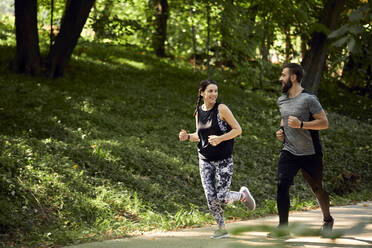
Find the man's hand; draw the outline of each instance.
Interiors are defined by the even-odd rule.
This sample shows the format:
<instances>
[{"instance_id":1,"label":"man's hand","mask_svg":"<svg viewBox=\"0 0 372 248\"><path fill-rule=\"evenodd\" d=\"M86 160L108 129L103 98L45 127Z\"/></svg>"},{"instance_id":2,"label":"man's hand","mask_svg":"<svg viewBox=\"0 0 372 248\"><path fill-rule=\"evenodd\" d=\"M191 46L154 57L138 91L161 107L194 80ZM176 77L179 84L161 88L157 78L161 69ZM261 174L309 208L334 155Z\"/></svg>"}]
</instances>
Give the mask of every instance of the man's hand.
<instances>
[{"instance_id":1,"label":"man's hand","mask_svg":"<svg viewBox=\"0 0 372 248\"><path fill-rule=\"evenodd\" d=\"M301 122L297 117L293 116L289 116L288 121L288 126L292 128L301 128Z\"/></svg>"},{"instance_id":2,"label":"man's hand","mask_svg":"<svg viewBox=\"0 0 372 248\"><path fill-rule=\"evenodd\" d=\"M220 139L220 136L212 135L208 137L208 141L212 146L216 146L223 141Z\"/></svg>"},{"instance_id":3,"label":"man's hand","mask_svg":"<svg viewBox=\"0 0 372 248\"><path fill-rule=\"evenodd\" d=\"M281 128L276 132L276 136L278 140L283 141L284 141L284 132L282 128Z\"/></svg>"}]
</instances>

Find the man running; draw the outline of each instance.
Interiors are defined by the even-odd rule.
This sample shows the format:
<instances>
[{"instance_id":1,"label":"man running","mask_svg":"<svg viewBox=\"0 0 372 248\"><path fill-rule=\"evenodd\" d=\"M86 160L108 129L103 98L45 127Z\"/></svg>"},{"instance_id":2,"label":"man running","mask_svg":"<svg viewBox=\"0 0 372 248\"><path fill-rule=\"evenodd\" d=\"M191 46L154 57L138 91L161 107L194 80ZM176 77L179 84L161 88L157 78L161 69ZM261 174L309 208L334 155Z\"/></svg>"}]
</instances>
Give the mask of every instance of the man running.
<instances>
[{"instance_id":1,"label":"man running","mask_svg":"<svg viewBox=\"0 0 372 248\"><path fill-rule=\"evenodd\" d=\"M323 167L322 158L322 149L319 138L319 130L328 129L328 121L325 113L316 96L305 90L301 85L301 81L303 77L303 69L299 64L293 63L283 65L282 72L279 80L282 85L281 90L283 95L279 97L277 102L281 115L280 129L276 133L276 137L283 142L283 146L278 164L278 175L277 204L279 216L279 227L284 227L288 225L288 219L290 204L289 188L293 184L293 180L300 168L304 178L310 186L317 199L323 214L323 230L332 230L333 226L334 220L330 214L330 205L329 196L322 186Z\"/></svg>"}]
</instances>

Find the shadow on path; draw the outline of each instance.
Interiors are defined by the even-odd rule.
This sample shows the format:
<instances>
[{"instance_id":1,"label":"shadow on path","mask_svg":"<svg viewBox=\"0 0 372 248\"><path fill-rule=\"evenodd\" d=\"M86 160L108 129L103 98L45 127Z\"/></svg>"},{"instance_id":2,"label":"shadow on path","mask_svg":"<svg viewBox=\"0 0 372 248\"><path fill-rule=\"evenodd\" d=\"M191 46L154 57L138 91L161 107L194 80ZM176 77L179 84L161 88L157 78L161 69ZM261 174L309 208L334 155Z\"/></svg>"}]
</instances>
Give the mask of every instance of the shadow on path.
<instances>
[{"instance_id":1,"label":"shadow on path","mask_svg":"<svg viewBox=\"0 0 372 248\"><path fill-rule=\"evenodd\" d=\"M226 226L230 229L249 227L249 232L240 233L239 235L233 235L229 238L217 240L210 239L210 236L217 226L212 226L199 228L187 229L181 231L144 233L144 235L137 237L85 244L69 247L80 248L117 248L121 247L140 248L212 248L233 248L256 247L318 247L363 248L372 246L372 202L364 202L356 205L332 207L331 211L335 221L334 230L338 232L342 233L341 237L334 239L317 236L294 236L288 239L270 239L266 238L267 232L263 231L258 228L254 232L254 226L261 226L266 225L270 227L276 226L278 221L278 216L273 216L234 223L230 223ZM322 218L320 209L308 211L290 213L290 223L299 223L309 229L317 230L320 226Z\"/></svg>"}]
</instances>

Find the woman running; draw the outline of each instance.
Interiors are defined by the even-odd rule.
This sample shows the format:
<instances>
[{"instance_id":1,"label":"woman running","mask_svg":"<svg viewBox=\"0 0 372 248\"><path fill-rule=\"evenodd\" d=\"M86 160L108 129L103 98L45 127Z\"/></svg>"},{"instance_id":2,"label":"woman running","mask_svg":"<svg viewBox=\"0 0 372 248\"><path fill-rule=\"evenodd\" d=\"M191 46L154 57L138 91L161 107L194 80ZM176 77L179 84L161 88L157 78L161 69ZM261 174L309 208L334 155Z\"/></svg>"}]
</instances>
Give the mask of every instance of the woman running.
<instances>
[{"instance_id":1,"label":"woman running","mask_svg":"<svg viewBox=\"0 0 372 248\"><path fill-rule=\"evenodd\" d=\"M242 133L242 129L230 110L226 105L217 102L218 92L218 86L216 82L212 80L205 80L200 83L196 107L194 114L196 121L196 132L190 133L182 129L179 134L180 141L185 141L198 142L198 153L200 174L209 209L216 221L219 227L210 238L221 238L228 237L228 233L225 228L223 213L222 204L229 204L239 200L248 207L251 211L255 209L255 201L251 195L247 187L242 186L239 192L230 191L230 187L233 173L233 159L232 155L234 138ZM200 106L202 99L204 104Z\"/></svg>"}]
</instances>

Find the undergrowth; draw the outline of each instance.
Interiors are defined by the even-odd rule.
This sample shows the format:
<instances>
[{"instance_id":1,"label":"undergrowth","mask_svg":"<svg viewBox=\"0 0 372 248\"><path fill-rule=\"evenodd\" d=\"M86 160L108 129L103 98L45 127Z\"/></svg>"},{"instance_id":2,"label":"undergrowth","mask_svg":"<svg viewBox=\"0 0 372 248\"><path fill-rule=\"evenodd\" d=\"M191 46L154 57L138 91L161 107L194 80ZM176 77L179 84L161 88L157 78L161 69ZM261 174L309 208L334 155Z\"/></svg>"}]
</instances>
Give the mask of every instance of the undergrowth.
<instances>
[{"instance_id":1,"label":"undergrowth","mask_svg":"<svg viewBox=\"0 0 372 248\"><path fill-rule=\"evenodd\" d=\"M14 74L7 69L8 63L14 55L14 47L1 47L0 74L0 234L2 246L54 247L75 243L129 236L156 229L168 230L213 223L213 219L208 212L199 177L196 143L178 142L178 133L181 128L191 131L195 130L195 123L192 116L199 82L207 76L204 72L193 72L192 67L169 59L159 59L139 49L82 42L78 46L64 78L53 80L42 77L32 77ZM253 212L249 212L239 203L226 207L225 215L228 220L244 219L276 213L276 168L281 144L274 136L279 124L279 113L276 106L277 93L260 90L252 91L245 87L237 87L236 83L223 73L218 73L214 76L219 83L220 101L228 105L243 128L243 134L236 139L234 151L235 170L233 179L232 190L238 190L241 185L247 185L256 199L258 208ZM328 112L330 128L320 134L324 146L325 186L331 194L332 204L341 204L371 199L372 162L371 125L367 122L332 112ZM299 174L292 189L292 209L297 210L316 207L315 199ZM355 176L345 178L344 173Z\"/></svg>"}]
</instances>

